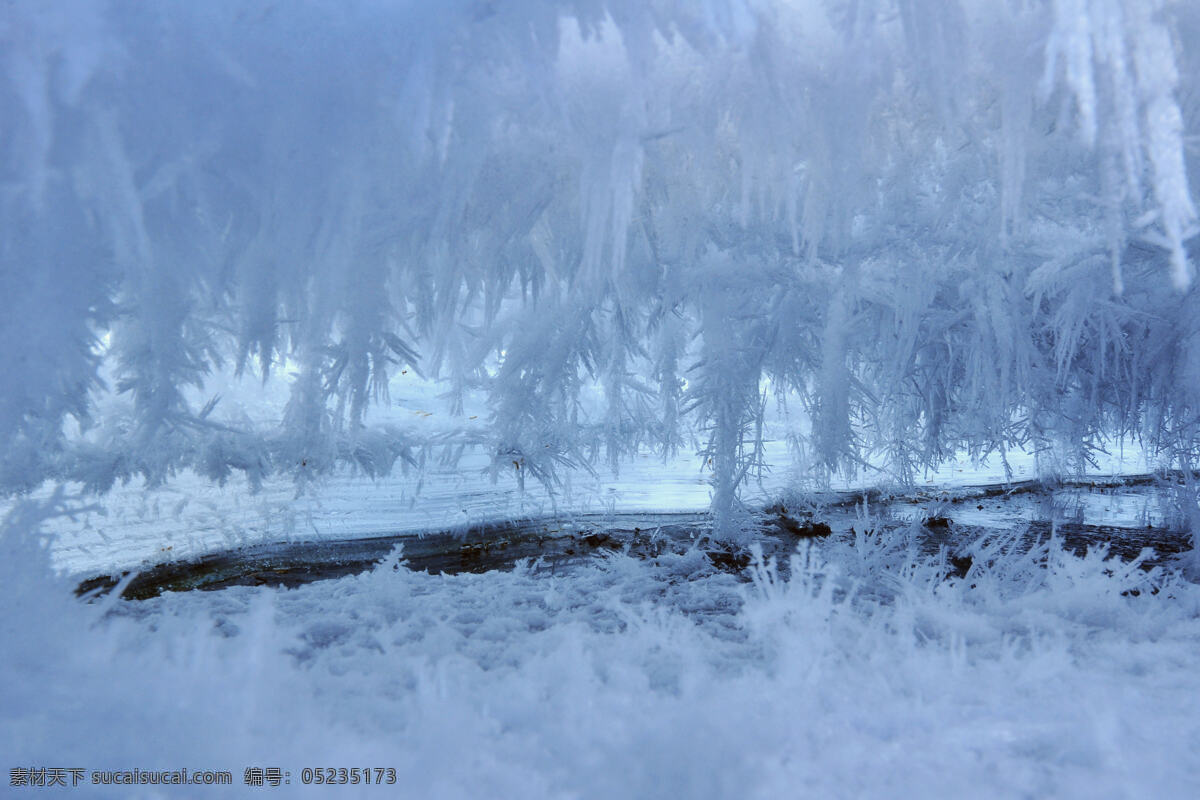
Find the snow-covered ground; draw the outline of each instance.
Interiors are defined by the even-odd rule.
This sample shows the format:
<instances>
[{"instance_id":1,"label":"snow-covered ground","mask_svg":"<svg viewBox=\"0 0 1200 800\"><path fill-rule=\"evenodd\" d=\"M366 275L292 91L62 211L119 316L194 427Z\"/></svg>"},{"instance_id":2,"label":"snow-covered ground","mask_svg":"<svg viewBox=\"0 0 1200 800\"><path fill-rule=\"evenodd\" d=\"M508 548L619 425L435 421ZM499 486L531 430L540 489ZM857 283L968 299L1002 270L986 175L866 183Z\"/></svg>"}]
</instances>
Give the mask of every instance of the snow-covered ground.
<instances>
[{"instance_id":1,"label":"snow-covered ground","mask_svg":"<svg viewBox=\"0 0 1200 800\"><path fill-rule=\"evenodd\" d=\"M237 795L267 791L242 785L246 766L280 767L292 783L279 796L523 797L1195 797L1200 788L1200 586L1173 575L1063 554L1053 546L1029 555L1004 554L962 578L943 579L943 564L906 553L901 538L872 537L798 553L786 583L762 566L748 583L718 571L698 552L644 561L613 553L565 573L524 565L515 570L451 576L409 572L393 559L369 573L287 590L250 587L166 595L150 601L82 604L70 599L71 582L53 577L47 553L12 533L3 540L0 748L12 766L231 770ZM304 767L394 767L397 786L303 787ZM228 790L146 787L99 792L112 797L206 796Z\"/></svg>"}]
</instances>

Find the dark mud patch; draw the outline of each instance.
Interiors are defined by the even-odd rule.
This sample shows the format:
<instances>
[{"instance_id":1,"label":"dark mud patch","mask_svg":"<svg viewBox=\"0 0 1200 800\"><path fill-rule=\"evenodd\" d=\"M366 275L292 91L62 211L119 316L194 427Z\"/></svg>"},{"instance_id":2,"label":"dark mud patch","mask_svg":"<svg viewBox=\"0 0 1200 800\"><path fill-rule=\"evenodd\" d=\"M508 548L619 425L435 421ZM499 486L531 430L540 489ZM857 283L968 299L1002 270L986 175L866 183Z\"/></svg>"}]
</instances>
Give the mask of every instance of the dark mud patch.
<instances>
[{"instance_id":1,"label":"dark mud patch","mask_svg":"<svg viewBox=\"0 0 1200 800\"><path fill-rule=\"evenodd\" d=\"M1125 561L1130 561L1138 557L1144 548L1151 548L1155 554L1142 564L1147 569L1163 564L1171 557L1191 550L1189 533L1161 528L1128 528L1067 522L1053 523L1036 521L1029 524L1026 536L1030 541L1041 541L1054 536L1060 539L1066 550L1080 556L1095 548L1106 546L1110 556L1115 556Z\"/></svg>"},{"instance_id":2,"label":"dark mud patch","mask_svg":"<svg viewBox=\"0 0 1200 800\"><path fill-rule=\"evenodd\" d=\"M788 509L783 503L766 508L763 526L766 533L779 532L803 539L829 537L833 532L831 526L826 522L808 515L802 515Z\"/></svg>"}]
</instances>

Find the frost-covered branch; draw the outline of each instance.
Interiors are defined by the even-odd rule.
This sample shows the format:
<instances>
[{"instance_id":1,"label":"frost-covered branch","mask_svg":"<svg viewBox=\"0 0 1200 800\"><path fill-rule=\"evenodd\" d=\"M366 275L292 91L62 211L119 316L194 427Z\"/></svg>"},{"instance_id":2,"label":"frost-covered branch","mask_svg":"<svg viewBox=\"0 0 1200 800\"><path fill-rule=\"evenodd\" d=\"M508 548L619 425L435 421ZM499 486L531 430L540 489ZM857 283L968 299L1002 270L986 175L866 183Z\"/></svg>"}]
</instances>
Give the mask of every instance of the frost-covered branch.
<instances>
[{"instance_id":1,"label":"frost-covered branch","mask_svg":"<svg viewBox=\"0 0 1200 800\"><path fill-rule=\"evenodd\" d=\"M186 463L222 480L231 466L250 473L355 460L385 469L406 451L363 425L398 370L417 369L446 385L455 411L471 390L489 393L494 463L553 484L559 468L688 446L686 431L705 431L717 510L734 508L740 481L759 464L764 386L798 395L810 421L801 434L823 470L883 467L902 480L962 448L978 453L1054 441L1084 453L1105 435L1134 432L1188 460L1200 442L1200 315L1194 310L1195 150L1200 99L1200 8L1180 0L1051 0L1012 5L981 0L895 0L875 4L730 0L396 4L366 0L252 8L234 0L165 6L100 1L61 5L19 0L0 15L0 226L0 332L2 485L12 491L67 472L95 442L67 431L91 425L105 375L134 401L130 430L93 453L98 488L131 471L159 477ZM188 401L187 387L207 387L214 372L295 373L277 433L219 431ZM607 410L581 413L596 386Z\"/></svg>"}]
</instances>

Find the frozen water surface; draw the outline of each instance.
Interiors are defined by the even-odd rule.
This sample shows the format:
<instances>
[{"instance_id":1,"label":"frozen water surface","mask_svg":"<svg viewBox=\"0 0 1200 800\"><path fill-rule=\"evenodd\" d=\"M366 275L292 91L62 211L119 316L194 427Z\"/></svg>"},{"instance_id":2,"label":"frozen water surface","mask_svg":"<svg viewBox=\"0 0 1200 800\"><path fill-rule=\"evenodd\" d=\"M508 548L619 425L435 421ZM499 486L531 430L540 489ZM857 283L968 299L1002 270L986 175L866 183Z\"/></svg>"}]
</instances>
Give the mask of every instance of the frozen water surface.
<instances>
[{"instance_id":1,"label":"frozen water surface","mask_svg":"<svg viewBox=\"0 0 1200 800\"><path fill-rule=\"evenodd\" d=\"M74 575L132 568L199 556L232 547L286 541L315 541L391 535L421 535L440 532L463 533L477 526L523 519L569 521L578 516L601 517L607 513L696 513L708 510L712 494L711 475L698 469L695 456L683 455L668 461L644 454L623 465L616 476L607 470L567 472L554 495L534 481L521 488L512 474L502 474L493 482L485 456L467 454L452 466L432 466L375 479L342 473L321 480L316 492L299 496L292 480L272 479L256 492L237 482L219 488L192 474L182 474L163 487L148 489L139 481L117 486L94 504L94 508L51 523L55 538L51 548L56 566ZM1039 471L1033 455L1010 452L1007 471L995 458L984 464L952 460L938 470L930 471L921 483L928 501L961 493L970 486L1004 485L1037 479ZM1167 496L1138 489L1118 506L1119 490L1098 493L1070 490L1054 495L1058 504L1088 504L1092 523L1125 526L1163 524L1172 512ZM747 484L742 497L748 507L764 507L800 485L786 446L777 439L764 445L771 463L782 465ZM1079 513L1076 508L1038 509L1034 499L1021 494L1016 501L1003 504L1000 518L981 517L970 503L957 510L968 524L1007 526L1011 519L1071 519ZM1145 472L1150 463L1137 450L1100 461L1090 474L1101 481ZM830 484L821 492L839 492L846 497L872 488L864 478ZM922 508L898 504L894 515L920 515ZM901 496L919 490L896 490Z\"/></svg>"}]
</instances>

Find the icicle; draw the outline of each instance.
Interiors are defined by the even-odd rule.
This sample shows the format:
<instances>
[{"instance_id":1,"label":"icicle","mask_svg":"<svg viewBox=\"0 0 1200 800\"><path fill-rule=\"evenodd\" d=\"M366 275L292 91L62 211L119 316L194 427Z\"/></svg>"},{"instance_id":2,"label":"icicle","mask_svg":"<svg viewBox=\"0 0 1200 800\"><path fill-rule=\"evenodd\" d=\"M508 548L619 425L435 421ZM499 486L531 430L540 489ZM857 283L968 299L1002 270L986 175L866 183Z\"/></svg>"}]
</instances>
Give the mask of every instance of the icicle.
<instances>
[{"instance_id":1,"label":"icicle","mask_svg":"<svg viewBox=\"0 0 1200 800\"><path fill-rule=\"evenodd\" d=\"M1042 79L1040 91L1043 98L1049 97L1055 86L1060 62L1068 86L1074 95L1078 117L1078 126L1082 140L1089 147L1095 143L1097 130L1097 101L1093 65L1092 32L1087 0L1054 0L1054 27L1046 44L1046 69Z\"/></svg>"}]
</instances>

